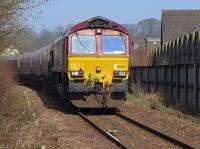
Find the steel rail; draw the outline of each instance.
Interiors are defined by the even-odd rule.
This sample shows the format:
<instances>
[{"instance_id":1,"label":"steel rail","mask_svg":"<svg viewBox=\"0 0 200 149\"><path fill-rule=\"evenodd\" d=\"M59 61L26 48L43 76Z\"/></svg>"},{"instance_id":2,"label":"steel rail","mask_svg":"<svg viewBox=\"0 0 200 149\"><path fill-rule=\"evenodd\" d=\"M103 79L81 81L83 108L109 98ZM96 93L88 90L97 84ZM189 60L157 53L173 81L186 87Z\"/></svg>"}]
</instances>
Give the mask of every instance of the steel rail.
<instances>
[{"instance_id":1,"label":"steel rail","mask_svg":"<svg viewBox=\"0 0 200 149\"><path fill-rule=\"evenodd\" d=\"M172 136L154 128L150 126L146 125L146 124L130 118L118 112L116 112L116 115L122 119L123 119L133 124L138 126L139 127L148 131L151 133L152 133L166 140L179 146L185 149L196 149L195 147L180 140L176 138L175 138Z\"/></svg>"},{"instance_id":2,"label":"steel rail","mask_svg":"<svg viewBox=\"0 0 200 149\"><path fill-rule=\"evenodd\" d=\"M93 122L86 117L83 113L77 111L76 113L84 120L91 126L94 128L100 133L108 139L113 142L119 147L123 149L127 149L129 148L125 145L112 135L101 128Z\"/></svg>"}]
</instances>

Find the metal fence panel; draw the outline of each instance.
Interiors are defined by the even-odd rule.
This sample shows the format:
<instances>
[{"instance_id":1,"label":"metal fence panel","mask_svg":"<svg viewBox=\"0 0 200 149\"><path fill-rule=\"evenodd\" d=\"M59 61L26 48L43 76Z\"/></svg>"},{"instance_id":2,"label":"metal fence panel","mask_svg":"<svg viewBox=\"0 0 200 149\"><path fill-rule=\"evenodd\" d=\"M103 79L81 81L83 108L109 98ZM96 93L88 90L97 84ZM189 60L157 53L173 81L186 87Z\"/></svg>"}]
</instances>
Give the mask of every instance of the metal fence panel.
<instances>
[{"instance_id":1,"label":"metal fence panel","mask_svg":"<svg viewBox=\"0 0 200 149\"><path fill-rule=\"evenodd\" d=\"M165 96L167 100L178 102L184 105L200 110L200 72L200 64L198 63L196 64L187 64L181 65L183 64L175 65L170 65L148 66L141 66L131 67L129 82L141 83L143 87L145 92L158 92Z\"/></svg>"},{"instance_id":2,"label":"metal fence panel","mask_svg":"<svg viewBox=\"0 0 200 149\"><path fill-rule=\"evenodd\" d=\"M200 63L200 33L198 30L197 32L185 35L186 36L179 37L163 45L162 46L152 50L153 56L153 57L152 61L154 65L167 65L178 64L189 64Z\"/></svg>"}]
</instances>

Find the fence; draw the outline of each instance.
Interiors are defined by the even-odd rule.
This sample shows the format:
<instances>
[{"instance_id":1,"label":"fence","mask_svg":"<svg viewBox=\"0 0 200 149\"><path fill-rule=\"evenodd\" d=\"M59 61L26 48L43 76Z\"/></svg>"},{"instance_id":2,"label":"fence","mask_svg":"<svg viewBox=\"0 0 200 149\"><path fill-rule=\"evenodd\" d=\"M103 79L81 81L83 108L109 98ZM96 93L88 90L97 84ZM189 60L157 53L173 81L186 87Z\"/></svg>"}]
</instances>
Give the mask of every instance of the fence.
<instances>
[{"instance_id":1,"label":"fence","mask_svg":"<svg viewBox=\"0 0 200 149\"><path fill-rule=\"evenodd\" d=\"M152 50L153 58L153 63L154 65L173 64L177 64L196 63L200 63L200 32L196 32L188 35L186 35L163 45L164 46L159 47L156 49Z\"/></svg>"},{"instance_id":2,"label":"fence","mask_svg":"<svg viewBox=\"0 0 200 149\"><path fill-rule=\"evenodd\" d=\"M132 83L140 83L144 89L145 92L158 92L164 95L165 95L166 99L170 100L195 109L195 110L199 110L200 108L200 74L199 76L200 70L200 64L180 64L178 65L170 65L148 66L141 66L131 67L130 70L129 85L132 85ZM134 84L133 84L133 88L134 88Z\"/></svg>"}]
</instances>

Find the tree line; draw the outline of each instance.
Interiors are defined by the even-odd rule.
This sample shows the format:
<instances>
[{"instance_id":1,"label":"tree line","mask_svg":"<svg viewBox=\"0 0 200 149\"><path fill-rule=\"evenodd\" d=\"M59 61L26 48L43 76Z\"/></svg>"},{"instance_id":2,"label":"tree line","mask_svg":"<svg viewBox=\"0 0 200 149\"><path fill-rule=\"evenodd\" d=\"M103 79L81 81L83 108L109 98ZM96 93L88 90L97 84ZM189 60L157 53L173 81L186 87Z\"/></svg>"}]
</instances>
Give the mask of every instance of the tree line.
<instances>
[{"instance_id":1,"label":"tree line","mask_svg":"<svg viewBox=\"0 0 200 149\"><path fill-rule=\"evenodd\" d=\"M0 0L0 53L6 48L10 47L11 45L20 51L20 53L32 51L36 50L50 43L58 37L62 33L71 28L74 24L70 24L64 27L63 26L59 26L52 30L44 29L38 33L32 29L29 20L37 20L38 14L32 11L37 7L45 4L50 0ZM124 27L129 31L130 35L134 38L159 37L160 37L160 28L161 24L159 20L152 18L148 19L142 20L135 24L124 24Z\"/></svg>"},{"instance_id":2,"label":"tree line","mask_svg":"<svg viewBox=\"0 0 200 149\"><path fill-rule=\"evenodd\" d=\"M27 51L31 51L36 50L52 42L60 35L64 32L70 29L73 25L74 24L70 24L66 26L59 26L57 27L53 30L44 29L37 33L33 30L31 28L27 28L21 32L22 33L18 35L17 39L21 39L15 42L16 47L22 51L23 52ZM134 38L139 38L156 37L160 37L160 21L156 19L150 18L151 19L146 19L139 22L135 25L136 24L124 24L123 26L129 31L130 35Z\"/></svg>"},{"instance_id":3,"label":"tree line","mask_svg":"<svg viewBox=\"0 0 200 149\"><path fill-rule=\"evenodd\" d=\"M130 35L135 38L141 38L156 37L160 37L161 35L161 24L160 20L158 20L154 18L147 18L149 19L145 19L140 21L136 24L124 24L124 27L128 30Z\"/></svg>"}]
</instances>

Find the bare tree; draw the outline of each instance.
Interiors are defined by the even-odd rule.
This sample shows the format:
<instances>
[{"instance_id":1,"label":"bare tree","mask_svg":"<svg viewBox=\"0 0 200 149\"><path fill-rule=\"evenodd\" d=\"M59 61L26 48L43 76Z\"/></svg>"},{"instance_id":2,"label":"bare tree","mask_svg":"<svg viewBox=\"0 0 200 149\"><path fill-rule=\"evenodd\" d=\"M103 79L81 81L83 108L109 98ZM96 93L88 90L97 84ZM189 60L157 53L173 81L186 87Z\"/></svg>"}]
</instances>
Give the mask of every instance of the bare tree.
<instances>
[{"instance_id":1,"label":"bare tree","mask_svg":"<svg viewBox=\"0 0 200 149\"><path fill-rule=\"evenodd\" d=\"M37 14L35 15L34 16L32 12L34 8L46 3L49 0L0 0L0 39L1 43L0 46L0 50L6 46L10 45L13 41L12 40L14 35L15 35L25 28L27 25L27 18L29 17L36 18L37 16Z\"/></svg>"},{"instance_id":2,"label":"bare tree","mask_svg":"<svg viewBox=\"0 0 200 149\"><path fill-rule=\"evenodd\" d=\"M160 37L161 31L161 24L159 20L152 18L148 18L150 19L146 19L141 21L136 25L138 26L138 30L139 36L144 37Z\"/></svg>"},{"instance_id":3,"label":"bare tree","mask_svg":"<svg viewBox=\"0 0 200 149\"><path fill-rule=\"evenodd\" d=\"M124 24L123 26L127 29L130 35L130 36L135 37L137 32L137 26L134 24Z\"/></svg>"},{"instance_id":4,"label":"bare tree","mask_svg":"<svg viewBox=\"0 0 200 149\"><path fill-rule=\"evenodd\" d=\"M65 27L63 26L58 26L53 30L44 29L37 33L32 29L30 28L26 28L22 30L16 35L15 36L15 40L13 40L12 45L18 49L20 49L20 51L21 53L29 51L33 51L39 49L48 44L52 43L58 36L62 36L64 33L67 34L69 30L70 30L73 25L74 24L70 24Z\"/></svg>"}]
</instances>

